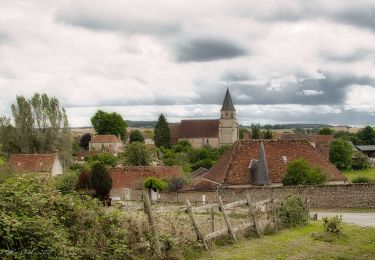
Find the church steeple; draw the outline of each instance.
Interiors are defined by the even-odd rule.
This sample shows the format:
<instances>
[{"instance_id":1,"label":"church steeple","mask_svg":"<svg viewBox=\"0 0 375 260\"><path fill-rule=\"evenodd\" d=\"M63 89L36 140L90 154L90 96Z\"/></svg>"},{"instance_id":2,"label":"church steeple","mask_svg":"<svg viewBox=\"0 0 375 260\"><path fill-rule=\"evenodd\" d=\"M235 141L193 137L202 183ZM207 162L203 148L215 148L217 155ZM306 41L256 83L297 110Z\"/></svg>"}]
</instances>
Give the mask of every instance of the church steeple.
<instances>
[{"instance_id":1,"label":"church steeple","mask_svg":"<svg viewBox=\"0 0 375 260\"><path fill-rule=\"evenodd\" d=\"M226 92L225 96L221 110L222 111L236 111L233 104L230 92L229 93L229 89L228 86Z\"/></svg>"}]
</instances>

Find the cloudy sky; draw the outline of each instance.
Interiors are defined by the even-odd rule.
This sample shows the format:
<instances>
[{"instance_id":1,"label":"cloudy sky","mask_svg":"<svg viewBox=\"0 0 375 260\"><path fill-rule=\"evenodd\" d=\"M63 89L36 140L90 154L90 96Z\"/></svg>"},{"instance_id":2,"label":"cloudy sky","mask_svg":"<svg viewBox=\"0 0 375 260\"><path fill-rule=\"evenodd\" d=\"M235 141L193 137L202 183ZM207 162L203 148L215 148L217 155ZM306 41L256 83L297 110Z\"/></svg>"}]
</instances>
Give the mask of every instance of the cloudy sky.
<instances>
[{"instance_id":1,"label":"cloudy sky","mask_svg":"<svg viewBox=\"0 0 375 260\"><path fill-rule=\"evenodd\" d=\"M329 0L313 1L243 0L235 1L203 0L199 1L93 0L53 0L13 1L0 0L0 115L10 115L10 106L18 95L30 96L35 92L43 92L57 97L67 110L72 127L90 125L89 119L97 109L120 112L126 120L154 120L160 112L165 113L171 122L186 118L217 118L228 81L239 119L243 123L323 123L356 125L375 124L375 1Z\"/></svg>"}]
</instances>

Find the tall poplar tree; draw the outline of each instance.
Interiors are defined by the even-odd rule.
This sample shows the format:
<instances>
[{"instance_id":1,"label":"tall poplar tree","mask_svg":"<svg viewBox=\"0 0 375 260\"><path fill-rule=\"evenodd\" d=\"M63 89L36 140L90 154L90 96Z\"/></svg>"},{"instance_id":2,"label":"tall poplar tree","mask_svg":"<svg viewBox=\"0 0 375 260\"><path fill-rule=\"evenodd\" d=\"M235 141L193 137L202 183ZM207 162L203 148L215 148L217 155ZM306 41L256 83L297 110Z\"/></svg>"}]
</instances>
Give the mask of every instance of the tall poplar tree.
<instances>
[{"instance_id":1,"label":"tall poplar tree","mask_svg":"<svg viewBox=\"0 0 375 260\"><path fill-rule=\"evenodd\" d=\"M155 136L154 137L155 145L158 147L164 146L165 148L169 148L171 145L171 137L170 132L167 121L163 114L160 114L160 115L157 122L155 126L154 132Z\"/></svg>"}]
</instances>

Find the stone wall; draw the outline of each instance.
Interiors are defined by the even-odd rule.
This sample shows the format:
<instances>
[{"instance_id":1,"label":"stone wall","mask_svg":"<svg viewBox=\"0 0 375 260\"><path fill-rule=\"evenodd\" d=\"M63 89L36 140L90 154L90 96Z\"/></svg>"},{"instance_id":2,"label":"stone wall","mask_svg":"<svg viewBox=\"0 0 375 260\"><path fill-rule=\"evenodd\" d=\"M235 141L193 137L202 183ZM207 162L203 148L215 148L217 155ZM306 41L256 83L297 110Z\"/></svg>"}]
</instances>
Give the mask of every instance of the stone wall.
<instances>
[{"instance_id":1,"label":"stone wall","mask_svg":"<svg viewBox=\"0 0 375 260\"><path fill-rule=\"evenodd\" d=\"M298 194L309 199L309 207L314 208L375 208L375 183L371 184L354 184L336 185L314 186L274 187L231 188L223 188L218 191L225 202L231 202L245 198L245 194L249 193L252 201L258 201L270 198L282 199L289 195ZM202 196L205 196L206 203L210 203L217 202L216 193L215 191L209 191L207 192L185 192L161 193L160 200L165 202L184 203L188 199L193 203L198 204L202 204Z\"/></svg>"}]
</instances>

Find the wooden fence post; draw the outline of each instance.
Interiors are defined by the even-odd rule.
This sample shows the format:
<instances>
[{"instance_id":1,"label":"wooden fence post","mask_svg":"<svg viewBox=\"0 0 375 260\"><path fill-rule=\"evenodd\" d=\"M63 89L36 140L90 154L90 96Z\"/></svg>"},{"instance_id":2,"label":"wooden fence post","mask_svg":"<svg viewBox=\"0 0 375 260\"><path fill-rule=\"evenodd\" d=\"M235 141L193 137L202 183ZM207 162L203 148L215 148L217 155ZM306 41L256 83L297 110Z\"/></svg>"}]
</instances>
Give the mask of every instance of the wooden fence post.
<instances>
[{"instance_id":1,"label":"wooden fence post","mask_svg":"<svg viewBox=\"0 0 375 260\"><path fill-rule=\"evenodd\" d=\"M210 214L211 228L211 232L215 232L215 224L214 220L215 222L214 215L214 207L211 207Z\"/></svg>"},{"instance_id":2,"label":"wooden fence post","mask_svg":"<svg viewBox=\"0 0 375 260\"><path fill-rule=\"evenodd\" d=\"M249 194L246 194L246 197L247 203L249 207L249 213L252 219L254 228L259 239L260 237L261 239L261 233L258 222L256 218L256 215L254 209L253 209Z\"/></svg>"},{"instance_id":3,"label":"wooden fence post","mask_svg":"<svg viewBox=\"0 0 375 260\"><path fill-rule=\"evenodd\" d=\"M208 246L204 238L204 237L200 231L196 222L192 208L189 200L187 198L186 200L187 208L187 212L189 216L192 223L194 229L196 233L198 241L201 241L203 244L205 249L208 250Z\"/></svg>"},{"instance_id":4,"label":"wooden fence post","mask_svg":"<svg viewBox=\"0 0 375 260\"><path fill-rule=\"evenodd\" d=\"M237 240L230 224L229 220L225 211L221 196L218 196L219 204L221 212L222 211L225 223L227 227L228 231L230 235L233 239L233 240L237 242Z\"/></svg>"},{"instance_id":5,"label":"wooden fence post","mask_svg":"<svg viewBox=\"0 0 375 260\"><path fill-rule=\"evenodd\" d=\"M153 242L155 254L157 257L161 256L161 249L159 239L158 231L157 226L152 212L151 203L148 195L144 190L143 193L143 197L145 213L148 215L149 223L150 224L153 237Z\"/></svg>"}]
</instances>

